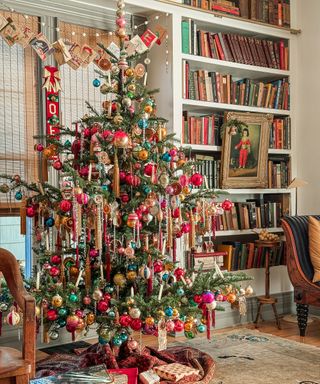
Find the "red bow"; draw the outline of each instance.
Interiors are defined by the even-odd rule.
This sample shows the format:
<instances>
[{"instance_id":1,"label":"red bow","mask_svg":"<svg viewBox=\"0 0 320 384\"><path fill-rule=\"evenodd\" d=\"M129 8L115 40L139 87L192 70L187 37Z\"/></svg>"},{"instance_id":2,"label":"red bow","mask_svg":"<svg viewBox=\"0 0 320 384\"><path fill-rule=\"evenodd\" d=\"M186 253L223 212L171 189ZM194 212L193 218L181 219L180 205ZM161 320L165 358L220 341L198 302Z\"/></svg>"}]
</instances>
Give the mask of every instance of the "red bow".
<instances>
[{"instance_id":1,"label":"red bow","mask_svg":"<svg viewBox=\"0 0 320 384\"><path fill-rule=\"evenodd\" d=\"M55 67L49 66L45 66L44 69L44 74L43 78L45 79L43 86L43 88L47 90L48 92L52 92L56 93L60 91L61 89L60 78L60 74L59 70Z\"/></svg>"}]
</instances>

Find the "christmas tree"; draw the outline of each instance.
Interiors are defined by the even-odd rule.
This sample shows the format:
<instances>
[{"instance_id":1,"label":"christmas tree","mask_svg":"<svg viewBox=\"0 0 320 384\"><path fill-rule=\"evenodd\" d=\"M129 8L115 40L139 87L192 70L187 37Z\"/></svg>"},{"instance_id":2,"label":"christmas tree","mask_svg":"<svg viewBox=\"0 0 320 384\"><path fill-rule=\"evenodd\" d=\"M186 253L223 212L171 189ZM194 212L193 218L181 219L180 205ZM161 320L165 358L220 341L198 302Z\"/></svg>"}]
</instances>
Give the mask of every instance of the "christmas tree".
<instances>
[{"instance_id":1,"label":"christmas tree","mask_svg":"<svg viewBox=\"0 0 320 384\"><path fill-rule=\"evenodd\" d=\"M26 217L33 219L35 264L34 278L28 284L37 301L37 314L47 334L53 339L58 338L58 329L64 327L74 335L93 327L97 328L100 344L108 343L118 346L127 340L132 330L156 334L159 326L169 331L184 331L187 338L193 338L199 332L204 332L219 302L227 300L232 304L243 300L246 291L238 286L238 282L250 279L243 273L221 273L218 267L207 273L184 270L182 249L191 250L195 245L196 236L208 234L214 237L215 216L231 209L232 203L228 200L218 204L214 198L221 192L207 189L205 178L196 171L196 163L187 160L184 151L176 146L173 136L167 132L165 119L157 117L154 93L145 87L146 69L135 54L128 56L123 1L119 0L116 21L120 47L119 55L113 50L103 47L109 55L111 67L106 76L94 79L93 85L106 95L101 114L89 106L89 113L71 128L59 127L59 134L42 137L36 146L42 165L42 181L26 184L18 175L10 176L11 182L2 187L3 192L15 191L16 200L22 200L21 217L23 228ZM48 165L53 167L58 177L59 185L52 185L45 181ZM184 245L177 255L178 242Z\"/></svg>"}]
</instances>

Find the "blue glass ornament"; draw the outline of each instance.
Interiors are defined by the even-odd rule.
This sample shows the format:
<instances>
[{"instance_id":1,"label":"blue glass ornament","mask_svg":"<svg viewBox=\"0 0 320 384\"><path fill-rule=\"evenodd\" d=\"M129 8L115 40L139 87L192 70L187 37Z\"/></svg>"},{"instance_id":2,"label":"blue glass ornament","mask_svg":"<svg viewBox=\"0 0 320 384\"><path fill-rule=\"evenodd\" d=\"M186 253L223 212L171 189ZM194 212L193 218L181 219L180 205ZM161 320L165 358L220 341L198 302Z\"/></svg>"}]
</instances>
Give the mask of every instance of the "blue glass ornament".
<instances>
[{"instance_id":1,"label":"blue glass ornament","mask_svg":"<svg viewBox=\"0 0 320 384\"><path fill-rule=\"evenodd\" d=\"M176 293L177 293L178 296L183 296L184 294L184 289L182 288L178 288Z\"/></svg>"},{"instance_id":2,"label":"blue glass ornament","mask_svg":"<svg viewBox=\"0 0 320 384\"><path fill-rule=\"evenodd\" d=\"M16 191L15 198L17 200L21 200L22 198L22 194L19 190L17 193Z\"/></svg>"},{"instance_id":3,"label":"blue glass ornament","mask_svg":"<svg viewBox=\"0 0 320 384\"><path fill-rule=\"evenodd\" d=\"M114 336L112 340L113 345L117 346L121 346L122 342L121 338L118 336Z\"/></svg>"},{"instance_id":4,"label":"blue glass ornament","mask_svg":"<svg viewBox=\"0 0 320 384\"><path fill-rule=\"evenodd\" d=\"M102 185L101 188L103 191L108 191L109 190L109 186L107 185Z\"/></svg>"},{"instance_id":5,"label":"blue glass ornament","mask_svg":"<svg viewBox=\"0 0 320 384\"><path fill-rule=\"evenodd\" d=\"M58 313L59 316L63 317L67 316L68 312L68 310L66 308L62 307L63 308L59 308Z\"/></svg>"},{"instance_id":6,"label":"blue glass ornament","mask_svg":"<svg viewBox=\"0 0 320 384\"><path fill-rule=\"evenodd\" d=\"M75 293L71 293L69 296L69 300L74 303L78 301L78 297Z\"/></svg>"},{"instance_id":7,"label":"blue glass ornament","mask_svg":"<svg viewBox=\"0 0 320 384\"><path fill-rule=\"evenodd\" d=\"M98 340L101 345L104 345L108 343L109 341L104 339L102 336L99 336Z\"/></svg>"},{"instance_id":8,"label":"blue glass ornament","mask_svg":"<svg viewBox=\"0 0 320 384\"><path fill-rule=\"evenodd\" d=\"M133 242L130 242L130 247L134 249L136 249L137 246L135 242L131 241Z\"/></svg>"},{"instance_id":9,"label":"blue glass ornament","mask_svg":"<svg viewBox=\"0 0 320 384\"><path fill-rule=\"evenodd\" d=\"M144 148L148 150L152 149L151 148L151 143L149 142L144 142L143 145Z\"/></svg>"},{"instance_id":10,"label":"blue glass ornament","mask_svg":"<svg viewBox=\"0 0 320 384\"><path fill-rule=\"evenodd\" d=\"M161 158L162 158L163 161L169 162L171 161L171 157L169 153L167 152L163 154Z\"/></svg>"},{"instance_id":11,"label":"blue glass ornament","mask_svg":"<svg viewBox=\"0 0 320 384\"><path fill-rule=\"evenodd\" d=\"M120 337L121 341L124 342L128 340L128 335L127 334L123 332L124 333L121 333L119 337Z\"/></svg>"},{"instance_id":12,"label":"blue glass ornament","mask_svg":"<svg viewBox=\"0 0 320 384\"><path fill-rule=\"evenodd\" d=\"M138 124L139 128L144 129L148 128L149 124L148 120L144 119L140 119L138 122Z\"/></svg>"},{"instance_id":13,"label":"blue glass ornament","mask_svg":"<svg viewBox=\"0 0 320 384\"><path fill-rule=\"evenodd\" d=\"M132 264L128 265L128 270L131 271L137 271L138 270L138 266L135 264Z\"/></svg>"},{"instance_id":14,"label":"blue glass ornament","mask_svg":"<svg viewBox=\"0 0 320 384\"><path fill-rule=\"evenodd\" d=\"M173 315L173 311L172 307L168 307L164 309L166 310L164 311L166 316L171 317Z\"/></svg>"},{"instance_id":15,"label":"blue glass ornament","mask_svg":"<svg viewBox=\"0 0 320 384\"><path fill-rule=\"evenodd\" d=\"M204 333L206 330L206 326L203 324L199 324L197 327L198 332L200 333Z\"/></svg>"},{"instance_id":16,"label":"blue glass ornament","mask_svg":"<svg viewBox=\"0 0 320 384\"><path fill-rule=\"evenodd\" d=\"M147 185L144 185L143 187L143 191L145 194L149 194L151 192L151 188Z\"/></svg>"},{"instance_id":17,"label":"blue glass ornament","mask_svg":"<svg viewBox=\"0 0 320 384\"><path fill-rule=\"evenodd\" d=\"M101 83L99 79L95 78L97 79L94 79L92 83L94 87L99 87Z\"/></svg>"},{"instance_id":18,"label":"blue glass ornament","mask_svg":"<svg viewBox=\"0 0 320 384\"><path fill-rule=\"evenodd\" d=\"M163 281L167 281L168 277L169 277L169 273L168 272L164 272L166 273L163 273L162 278Z\"/></svg>"},{"instance_id":19,"label":"blue glass ornament","mask_svg":"<svg viewBox=\"0 0 320 384\"><path fill-rule=\"evenodd\" d=\"M116 315L114 311L112 310L110 310L107 314L108 318L110 319L114 319Z\"/></svg>"},{"instance_id":20,"label":"blue glass ornament","mask_svg":"<svg viewBox=\"0 0 320 384\"><path fill-rule=\"evenodd\" d=\"M45 220L45 224L47 227L51 227L55 224L53 223L55 222L53 217L50 217Z\"/></svg>"}]
</instances>

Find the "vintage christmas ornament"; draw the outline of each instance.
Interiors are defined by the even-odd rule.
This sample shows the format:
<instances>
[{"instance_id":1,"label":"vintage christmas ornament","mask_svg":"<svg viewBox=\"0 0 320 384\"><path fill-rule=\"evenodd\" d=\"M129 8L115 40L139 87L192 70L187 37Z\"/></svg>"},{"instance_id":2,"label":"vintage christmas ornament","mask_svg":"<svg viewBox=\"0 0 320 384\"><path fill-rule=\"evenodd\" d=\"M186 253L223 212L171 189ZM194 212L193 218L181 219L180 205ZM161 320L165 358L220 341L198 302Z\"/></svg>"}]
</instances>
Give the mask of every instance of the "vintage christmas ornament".
<instances>
[{"instance_id":1,"label":"vintage christmas ornament","mask_svg":"<svg viewBox=\"0 0 320 384\"><path fill-rule=\"evenodd\" d=\"M61 307L63 303L63 298L58 294L52 297L52 301L51 302L52 306L57 307Z\"/></svg>"}]
</instances>

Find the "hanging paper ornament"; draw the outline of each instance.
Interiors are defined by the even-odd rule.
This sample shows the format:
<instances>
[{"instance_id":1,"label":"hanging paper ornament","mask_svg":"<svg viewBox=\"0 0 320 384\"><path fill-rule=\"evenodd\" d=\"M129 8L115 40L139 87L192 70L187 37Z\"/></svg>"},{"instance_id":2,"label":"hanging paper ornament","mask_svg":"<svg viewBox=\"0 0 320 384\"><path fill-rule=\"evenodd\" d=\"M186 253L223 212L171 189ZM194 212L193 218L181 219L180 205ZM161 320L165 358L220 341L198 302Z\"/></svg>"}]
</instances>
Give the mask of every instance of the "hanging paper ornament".
<instances>
[{"instance_id":1,"label":"hanging paper ornament","mask_svg":"<svg viewBox=\"0 0 320 384\"><path fill-rule=\"evenodd\" d=\"M6 318L7 324L12 325L10 326L15 326L19 324L20 320L20 316L18 312L13 308L12 309L7 315Z\"/></svg>"},{"instance_id":2,"label":"hanging paper ornament","mask_svg":"<svg viewBox=\"0 0 320 384\"><path fill-rule=\"evenodd\" d=\"M52 306L57 307L61 307L63 303L63 298L58 294L53 296L51 302Z\"/></svg>"}]
</instances>

